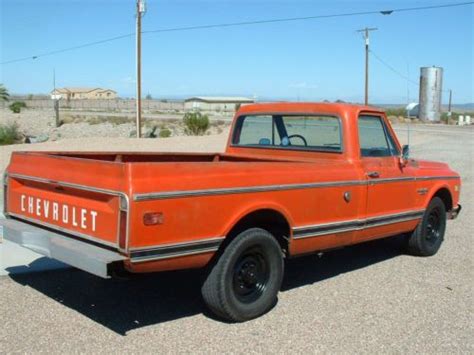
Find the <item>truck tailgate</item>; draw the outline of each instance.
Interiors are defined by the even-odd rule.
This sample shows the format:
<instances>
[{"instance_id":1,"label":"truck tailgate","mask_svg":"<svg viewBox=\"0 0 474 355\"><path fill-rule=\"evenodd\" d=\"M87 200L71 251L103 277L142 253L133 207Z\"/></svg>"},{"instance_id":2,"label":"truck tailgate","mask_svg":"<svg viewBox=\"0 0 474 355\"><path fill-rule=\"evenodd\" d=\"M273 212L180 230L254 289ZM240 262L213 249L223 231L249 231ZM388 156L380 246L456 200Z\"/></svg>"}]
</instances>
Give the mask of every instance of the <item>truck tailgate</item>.
<instances>
[{"instance_id":1,"label":"truck tailgate","mask_svg":"<svg viewBox=\"0 0 474 355\"><path fill-rule=\"evenodd\" d=\"M9 216L26 221L57 231L69 234L76 237L119 249L126 249L128 199L125 193L118 191L121 181L126 181L122 164L73 158L52 156L45 154L14 153L11 164L8 170L6 201L6 212Z\"/></svg>"}]
</instances>

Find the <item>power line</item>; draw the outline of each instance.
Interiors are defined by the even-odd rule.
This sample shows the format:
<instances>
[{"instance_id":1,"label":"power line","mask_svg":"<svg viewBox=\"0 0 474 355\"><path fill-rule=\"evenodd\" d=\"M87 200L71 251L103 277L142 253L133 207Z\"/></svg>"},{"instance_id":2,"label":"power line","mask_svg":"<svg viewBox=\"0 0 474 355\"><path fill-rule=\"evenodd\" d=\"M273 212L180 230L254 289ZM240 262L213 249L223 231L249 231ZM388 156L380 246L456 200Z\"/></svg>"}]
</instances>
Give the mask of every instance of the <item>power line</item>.
<instances>
[{"instance_id":1,"label":"power line","mask_svg":"<svg viewBox=\"0 0 474 355\"><path fill-rule=\"evenodd\" d=\"M393 13L400 12L418 11L443 8L456 7L470 5L474 4L474 1L465 2L417 7L402 8L356 12L298 17L293 17L259 20L235 22L181 27L157 29L153 30L142 31L143 34L174 32L188 31L209 29L218 28L222 28L279 23L311 20L332 18L369 15L376 14L389 15ZM131 33L91 42L75 46L29 56L5 61L0 63L2 65L14 63L29 60L34 60L43 57L92 46L110 42L125 38L134 36L136 33Z\"/></svg>"},{"instance_id":2,"label":"power line","mask_svg":"<svg viewBox=\"0 0 474 355\"><path fill-rule=\"evenodd\" d=\"M51 51L36 55L15 59L3 62L0 63L1 65L8 64L33 59L37 59L41 57L49 56L65 52L79 49L92 46L114 41L125 38L134 36L136 33L130 33L122 35L101 40L90 42L83 44L79 45Z\"/></svg>"},{"instance_id":3,"label":"power line","mask_svg":"<svg viewBox=\"0 0 474 355\"><path fill-rule=\"evenodd\" d=\"M377 10L345 13L299 17L283 18L260 20L226 23L194 26L160 29L144 31L143 33L157 33L170 32L185 31L206 29L228 27L232 27L254 25L287 22L302 21L320 19L341 17L358 16L374 14L390 15L395 12L400 12L417 11L441 8L464 6L474 4L474 0L469 2L466 2L450 4L436 5L419 7L401 8L389 10Z\"/></svg>"},{"instance_id":4,"label":"power line","mask_svg":"<svg viewBox=\"0 0 474 355\"><path fill-rule=\"evenodd\" d=\"M406 75L405 75L398 70L394 68L394 67L384 60L371 49L369 49L370 54L382 64L394 73L396 74L403 79L412 84L419 87L420 83L415 81L411 79ZM442 92L447 93L450 91L448 90L439 90Z\"/></svg>"},{"instance_id":5,"label":"power line","mask_svg":"<svg viewBox=\"0 0 474 355\"><path fill-rule=\"evenodd\" d=\"M390 70L405 80L415 85L419 85L418 83L412 80L407 76L402 73L396 69L384 60L379 56L371 49L369 49L370 54L381 63Z\"/></svg>"}]
</instances>

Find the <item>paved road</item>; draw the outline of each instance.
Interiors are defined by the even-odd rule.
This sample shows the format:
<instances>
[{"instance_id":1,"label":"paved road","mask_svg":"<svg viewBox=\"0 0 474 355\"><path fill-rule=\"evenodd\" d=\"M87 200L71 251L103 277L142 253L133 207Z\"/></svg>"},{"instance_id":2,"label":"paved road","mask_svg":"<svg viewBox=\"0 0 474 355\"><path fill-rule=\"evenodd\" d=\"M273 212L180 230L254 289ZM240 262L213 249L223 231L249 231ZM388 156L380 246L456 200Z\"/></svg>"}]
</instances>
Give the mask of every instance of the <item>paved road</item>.
<instances>
[{"instance_id":1,"label":"paved road","mask_svg":"<svg viewBox=\"0 0 474 355\"><path fill-rule=\"evenodd\" d=\"M4 322L0 328L0 349L6 352L162 352L214 352L262 352L266 353L309 352L474 353L473 312L473 228L471 222L474 218L473 163L473 135L432 132L412 132L413 156L446 161L462 174L464 182L462 190L463 212L458 220L449 222L445 243L437 255L430 258L419 258L402 255L398 238L383 240L327 253L321 257L313 256L287 262L285 279L277 306L264 317L242 324L226 324L215 319L205 310L199 295L201 272L191 271L141 276L129 281L103 280L74 269L42 273L16 275L0 278L0 318Z\"/></svg>"}]
</instances>

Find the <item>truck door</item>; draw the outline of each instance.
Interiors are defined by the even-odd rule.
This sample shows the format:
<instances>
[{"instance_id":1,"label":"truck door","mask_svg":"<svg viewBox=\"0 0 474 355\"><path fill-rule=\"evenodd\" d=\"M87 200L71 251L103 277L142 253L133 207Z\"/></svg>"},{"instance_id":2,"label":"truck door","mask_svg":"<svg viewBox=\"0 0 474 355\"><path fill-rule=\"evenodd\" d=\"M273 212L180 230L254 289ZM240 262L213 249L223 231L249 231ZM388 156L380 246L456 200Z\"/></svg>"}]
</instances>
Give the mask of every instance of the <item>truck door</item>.
<instances>
[{"instance_id":1,"label":"truck door","mask_svg":"<svg viewBox=\"0 0 474 355\"><path fill-rule=\"evenodd\" d=\"M367 180L367 204L365 216L361 222L361 229L356 237L358 241L398 234L413 229L417 222L420 212L415 210L415 183L413 167L408 166L402 167L399 160L400 148L397 144L392 131L382 116L364 114L359 117L358 122L359 140L361 164Z\"/></svg>"}]
</instances>

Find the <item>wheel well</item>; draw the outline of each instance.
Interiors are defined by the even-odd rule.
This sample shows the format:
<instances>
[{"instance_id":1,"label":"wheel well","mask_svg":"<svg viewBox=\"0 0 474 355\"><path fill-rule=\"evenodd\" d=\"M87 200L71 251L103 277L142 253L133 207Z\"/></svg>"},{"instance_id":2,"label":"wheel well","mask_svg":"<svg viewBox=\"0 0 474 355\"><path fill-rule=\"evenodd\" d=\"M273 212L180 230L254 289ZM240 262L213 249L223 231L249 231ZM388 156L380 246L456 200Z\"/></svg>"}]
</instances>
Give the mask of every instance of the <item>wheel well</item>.
<instances>
[{"instance_id":1,"label":"wheel well","mask_svg":"<svg viewBox=\"0 0 474 355\"><path fill-rule=\"evenodd\" d=\"M450 211L453 207L453 203L452 198L450 191L446 188L441 188L432 196L435 197L439 197L443 202L446 208L446 211Z\"/></svg>"},{"instance_id":2,"label":"wheel well","mask_svg":"<svg viewBox=\"0 0 474 355\"><path fill-rule=\"evenodd\" d=\"M280 212L270 209L261 209L253 212L240 219L229 232L224 243L227 244L241 232L250 228L260 228L266 230L274 236L279 243L286 256L288 252L288 240L290 236L290 226L285 217Z\"/></svg>"}]
</instances>

